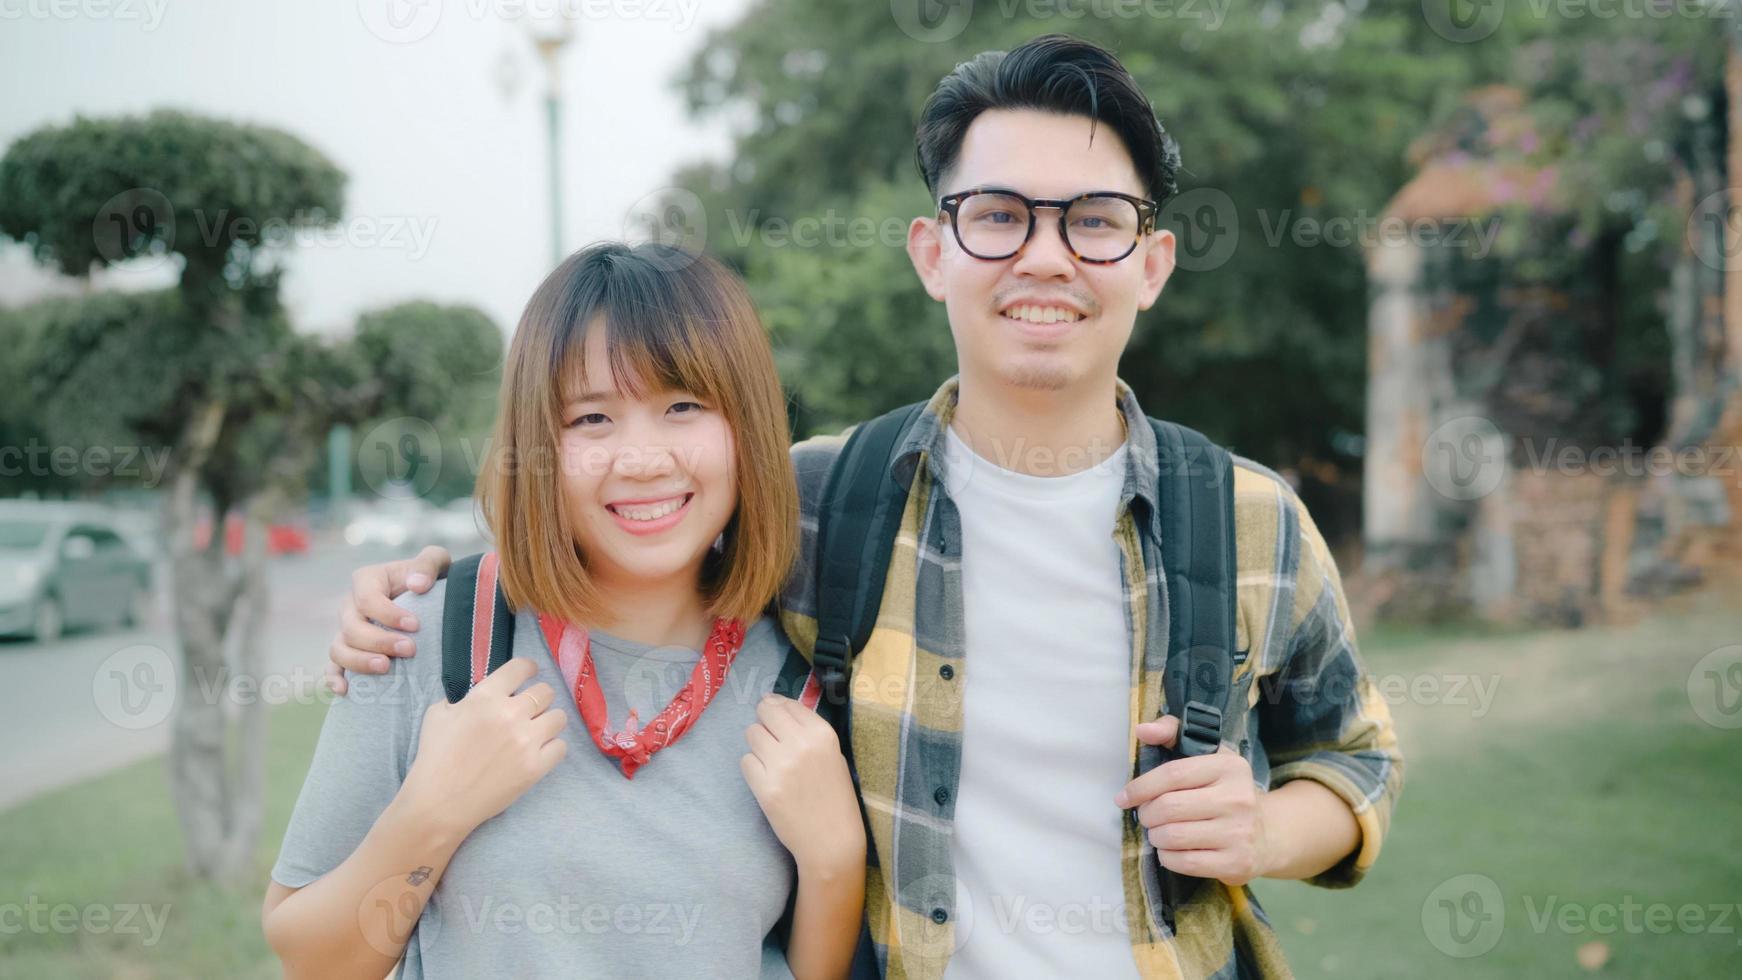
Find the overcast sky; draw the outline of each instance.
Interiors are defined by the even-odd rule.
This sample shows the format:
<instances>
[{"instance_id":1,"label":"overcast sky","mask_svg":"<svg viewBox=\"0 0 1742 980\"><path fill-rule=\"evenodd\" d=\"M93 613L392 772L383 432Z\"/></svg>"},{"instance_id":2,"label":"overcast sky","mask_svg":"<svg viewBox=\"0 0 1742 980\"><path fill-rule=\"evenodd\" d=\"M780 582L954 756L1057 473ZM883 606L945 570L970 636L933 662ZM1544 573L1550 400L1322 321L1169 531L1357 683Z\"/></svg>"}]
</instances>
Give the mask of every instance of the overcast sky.
<instances>
[{"instance_id":1,"label":"overcast sky","mask_svg":"<svg viewBox=\"0 0 1742 980\"><path fill-rule=\"evenodd\" d=\"M550 269L542 69L512 0L0 0L0 146L45 124L66 124L76 115L111 116L168 107L285 128L320 150L348 174L345 221L336 235L297 246L285 284L285 300L297 325L320 332L347 328L359 312L415 297L476 304L509 330L538 280ZM624 219L637 202L666 185L677 166L701 158L723 158L731 145L723 122L700 127L686 119L671 80L713 28L736 20L750 0L570 0L579 30L563 56L565 248L625 234ZM15 305L58 287L13 242L0 243L0 305ZM141 285L168 281L172 267L116 272L101 284ZM530 10L549 9L553 0L531 0Z\"/></svg>"}]
</instances>

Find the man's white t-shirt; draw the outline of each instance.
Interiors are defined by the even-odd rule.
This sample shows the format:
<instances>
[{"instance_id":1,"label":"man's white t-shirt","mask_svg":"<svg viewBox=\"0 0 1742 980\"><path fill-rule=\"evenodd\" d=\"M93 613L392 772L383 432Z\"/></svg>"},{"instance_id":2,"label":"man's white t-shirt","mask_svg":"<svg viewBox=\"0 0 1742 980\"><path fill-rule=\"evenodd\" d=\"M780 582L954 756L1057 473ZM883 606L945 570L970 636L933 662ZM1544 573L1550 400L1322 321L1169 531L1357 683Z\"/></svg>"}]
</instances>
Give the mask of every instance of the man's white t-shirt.
<instances>
[{"instance_id":1,"label":"man's white t-shirt","mask_svg":"<svg viewBox=\"0 0 1742 980\"><path fill-rule=\"evenodd\" d=\"M957 948L947 968L950 980L987 980L1037 976L1137 977L1126 920L1122 872L1122 813L1113 798L1129 779L1131 640L1125 616L1119 551L1113 534L1127 463L1126 446L1087 471L1043 478L1007 470L975 454L952 430L947 433L948 488L961 516L965 647L962 766L954 814L953 856L958 885Z\"/></svg>"}]
</instances>

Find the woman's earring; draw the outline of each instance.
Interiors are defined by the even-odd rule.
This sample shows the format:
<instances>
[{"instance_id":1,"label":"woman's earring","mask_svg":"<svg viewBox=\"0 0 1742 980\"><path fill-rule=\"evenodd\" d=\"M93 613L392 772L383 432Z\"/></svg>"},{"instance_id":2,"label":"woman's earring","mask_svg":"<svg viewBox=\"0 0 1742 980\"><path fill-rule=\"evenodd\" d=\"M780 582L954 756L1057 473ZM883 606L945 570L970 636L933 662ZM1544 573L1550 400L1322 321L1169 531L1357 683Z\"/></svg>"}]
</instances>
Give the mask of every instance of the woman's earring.
<instances>
[{"instance_id":1,"label":"woman's earring","mask_svg":"<svg viewBox=\"0 0 1742 980\"><path fill-rule=\"evenodd\" d=\"M725 547L724 536L723 532L716 537L711 549L718 553L723 553Z\"/></svg>"}]
</instances>

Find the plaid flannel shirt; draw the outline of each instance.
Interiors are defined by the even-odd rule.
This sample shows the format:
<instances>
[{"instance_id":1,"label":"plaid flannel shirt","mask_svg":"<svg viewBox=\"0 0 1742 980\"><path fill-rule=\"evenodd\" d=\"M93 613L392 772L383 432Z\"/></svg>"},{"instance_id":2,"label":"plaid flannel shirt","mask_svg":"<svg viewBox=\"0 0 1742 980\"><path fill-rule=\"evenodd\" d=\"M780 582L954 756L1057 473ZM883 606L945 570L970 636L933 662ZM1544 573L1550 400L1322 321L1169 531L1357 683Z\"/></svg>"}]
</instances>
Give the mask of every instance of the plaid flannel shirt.
<instances>
[{"instance_id":1,"label":"plaid flannel shirt","mask_svg":"<svg viewBox=\"0 0 1742 980\"><path fill-rule=\"evenodd\" d=\"M943 439L957 400L954 378L937 391L898 449L893 473L909 490L875 630L851 669L852 748L870 834L866 910L880 963L888 978L940 978L959 941L957 893L951 850L953 807L961 767L962 687L974 674L965 659L960 516L947 491ZM1234 457L1239 648L1250 652L1237 666L1223 737L1249 760L1258 785L1273 788L1296 778L1318 781L1348 803L1361 829L1357 851L1311 882L1326 887L1352 886L1375 861L1401 784L1402 764L1388 710L1358 657L1350 618L1334 561L1298 497L1280 477L1257 463ZM1123 824L1125 920L1139 973L1147 978L1289 976L1275 933L1249 890L1206 881L1169 931L1161 918L1161 883L1154 849L1132 811ZM1135 524L1133 499L1158 500L1155 436L1129 387L1119 382L1116 401L1128 424L1129 460L1114 535L1120 549L1131 651L1131 713L1134 722L1163 715L1168 603L1160 561ZM803 501L801 559L778 601L782 625L801 654L811 658L816 635L817 514L828 469L845 442L846 434L805 440L792 449ZM1132 738L1129 763L1132 777L1154 765L1157 752Z\"/></svg>"}]
</instances>

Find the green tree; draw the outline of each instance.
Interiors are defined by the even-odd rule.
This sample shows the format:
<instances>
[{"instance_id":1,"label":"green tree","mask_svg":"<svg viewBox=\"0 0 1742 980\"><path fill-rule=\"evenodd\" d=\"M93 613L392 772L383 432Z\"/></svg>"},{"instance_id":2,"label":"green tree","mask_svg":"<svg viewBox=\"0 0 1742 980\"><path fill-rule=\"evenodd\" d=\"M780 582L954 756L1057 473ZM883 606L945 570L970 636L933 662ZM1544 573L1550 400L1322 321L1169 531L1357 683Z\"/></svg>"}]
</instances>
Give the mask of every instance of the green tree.
<instances>
[{"instance_id":1,"label":"green tree","mask_svg":"<svg viewBox=\"0 0 1742 980\"><path fill-rule=\"evenodd\" d=\"M445 342L488 363L455 372L439 358L376 362L400 328L367 323L350 339L333 344L295 333L279 301L279 280L292 232L338 221L345 176L319 152L281 131L162 111L147 115L46 127L15 141L0 161L0 231L29 245L37 259L75 277L120 261L178 263L177 287L156 292L111 293L51 301L19 315L32 324L23 353L36 422L56 444L144 445L169 448L162 523L181 666L171 752L171 780L192 874L231 881L250 874L261 822L266 713L262 703L242 705L234 738L220 700L208 693L224 686L226 637L238 642L240 674L258 677L262 669L261 633L268 607L262 524L289 497L298 494L331 426L395 414L441 420L455 399L456 379L475 383L497 359L501 333L474 309L424 308L414 322L434 327ZM196 548L194 526L207 505L217 526L233 511L246 520L245 548L239 562L227 560L222 532Z\"/></svg>"},{"instance_id":2,"label":"green tree","mask_svg":"<svg viewBox=\"0 0 1742 980\"><path fill-rule=\"evenodd\" d=\"M362 314L358 320L351 345L354 363L370 367L362 390L375 393L381 409L359 426L362 435L353 448L351 487L386 490L388 477L408 482L408 490L437 503L472 494L493 418L504 347L500 329L479 309L413 301ZM433 468L428 473L407 469L405 433L414 438L408 449ZM403 406L439 405L439 416L397 411ZM315 485L322 485L328 478L324 457L310 474ZM434 445L423 445L433 432Z\"/></svg>"},{"instance_id":3,"label":"green tree","mask_svg":"<svg viewBox=\"0 0 1742 980\"><path fill-rule=\"evenodd\" d=\"M63 488L63 483L33 464L32 454L41 452L50 442L44 423L31 398L31 366L24 352L33 349L42 326L39 312L33 309L0 311L0 350L11 352L11 356L0 358L0 496L49 495Z\"/></svg>"}]
</instances>

